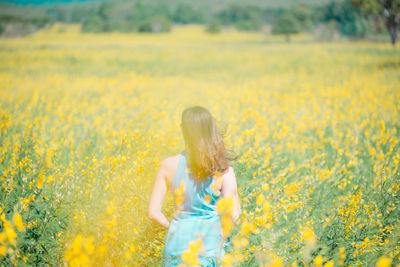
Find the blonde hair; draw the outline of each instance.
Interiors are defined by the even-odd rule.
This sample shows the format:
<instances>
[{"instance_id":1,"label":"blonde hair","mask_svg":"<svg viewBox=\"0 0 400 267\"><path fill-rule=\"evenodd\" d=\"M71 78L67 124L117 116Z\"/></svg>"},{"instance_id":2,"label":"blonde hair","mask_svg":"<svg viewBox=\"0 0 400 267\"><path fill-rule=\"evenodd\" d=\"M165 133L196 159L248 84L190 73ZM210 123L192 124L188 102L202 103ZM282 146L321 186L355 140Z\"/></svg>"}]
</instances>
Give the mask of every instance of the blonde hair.
<instances>
[{"instance_id":1,"label":"blonde hair","mask_svg":"<svg viewBox=\"0 0 400 267\"><path fill-rule=\"evenodd\" d=\"M226 128L219 132L217 126L216 121L209 111L205 108L200 106L194 106L185 109L182 114L181 128L187 149L188 165L195 176L196 179L201 180L206 179L208 176L227 171L229 166L229 160L237 160L237 156L230 157L224 143L223 138L226 132Z\"/></svg>"}]
</instances>

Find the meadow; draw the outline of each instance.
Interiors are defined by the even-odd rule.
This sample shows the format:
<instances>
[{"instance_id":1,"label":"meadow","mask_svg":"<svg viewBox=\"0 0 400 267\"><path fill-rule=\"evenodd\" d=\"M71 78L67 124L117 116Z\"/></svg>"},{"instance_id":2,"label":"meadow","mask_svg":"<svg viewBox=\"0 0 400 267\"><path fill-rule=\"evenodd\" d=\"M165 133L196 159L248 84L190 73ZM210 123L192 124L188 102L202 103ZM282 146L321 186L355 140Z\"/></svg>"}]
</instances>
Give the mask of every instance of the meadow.
<instances>
[{"instance_id":1,"label":"meadow","mask_svg":"<svg viewBox=\"0 0 400 267\"><path fill-rule=\"evenodd\" d=\"M145 214L157 169L162 159L179 153L185 147L179 125L183 109L197 104L208 108L226 132L224 139L227 146L241 156L232 164L236 173L242 210L240 224L231 230L232 248L223 261L225 266L400 266L399 164L400 160L400 50L386 43L348 42L318 44L305 35L293 36L292 42L286 43L283 37L269 37L259 33L244 33L231 30L215 35L204 33L202 26L175 27L171 33L149 34L81 34L77 27L57 27L22 38L0 40L0 206L0 265L11 266L130 266L160 266L167 230L151 222ZM174 210L172 195L168 192L163 210L169 220Z\"/></svg>"}]
</instances>

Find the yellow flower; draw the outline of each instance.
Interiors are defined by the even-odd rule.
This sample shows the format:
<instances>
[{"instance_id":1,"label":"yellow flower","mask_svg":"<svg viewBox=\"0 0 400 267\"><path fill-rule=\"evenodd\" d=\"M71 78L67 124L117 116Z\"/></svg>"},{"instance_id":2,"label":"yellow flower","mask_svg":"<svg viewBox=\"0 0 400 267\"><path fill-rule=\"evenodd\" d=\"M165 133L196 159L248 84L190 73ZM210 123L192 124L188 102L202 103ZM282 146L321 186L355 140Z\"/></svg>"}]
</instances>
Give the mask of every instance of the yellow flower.
<instances>
[{"instance_id":1,"label":"yellow flower","mask_svg":"<svg viewBox=\"0 0 400 267\"><path fill-rule=\"evenodd\" d=\"M269 189L269 184L263 184L262 187L263 192L264 191L268 191Z\"/></svg>"},{"instance_id":2,"label":"yellow flower","mask_svg":"<svg viewBox=\"0 0 400 267\"><path fill-rule=\"evenodd\" d=\"M271 206L269 202L270 201L264 201L263 204L263 209L265 213L268 213L270 210Z\"/></svg>"},{"instance_id":3,"label":"yellow flower","mask_svg":"<svg viewBox=\"0 0 400 267\"><path fill-rule=\"evenodd\" d=\"M77 234L71 245L66 251L64 256L64 260L68 262L70 266L88 266L90 262L90 260L87 254L90 254L94 252L93 240L92 236L86 239L80 234ZM82 245L85 250L84 252L82 249Z\"/></svg>"},{"instance_id":4,"label":"yellow flower","mask_svg":"<svg viewBox=\"0 0 400 267\"><path fill-rule=\"evenodd\" d=\"M255 222L257 226L265 226L267 221L267 218L264 214L263 216L257 217L255 218Z\"/></svg>"},{"instance_id":5,"label":"yellow flower","mask_svg":"<svg viewBox=\"0 0 400 267\"><path fill-rule=\"evenodd\" d=\"M196 239L195 241L191 241L189 244L189 249L192 251L196 251L197 253L200 249L202 245L202 239L198 238L200 239Z\"/></svg>"},{"instance_id":6,"label":"yellow flower","mask_svg":"<svg viewBox=\"0 0 400 267\"><path fill-rule=\"evenodd\" d=\"M202 240L200 238L189 242L189 246L188 247L182 254L182 260L190 266L198 266L199 264L198 254L203 245Z\"/></svg>"},{"instance_id":7,"label":"yellow flower","mask_svg":"<svg viewBox=\"0 0 400 267\"><path fill-rule=\"evenodd\" d=\"M346 258L345 249L344 247L340 247L339 249L340 253L340 259L345 259Z\"/></svg>"},{"instance_id":8,"label":"yellow flower","mask_svg":"<svg viewBox=\"0 0 400 267\"><path fill-rule=\"evenodd\" d=\"M297 192L300 187L300 185L294 183L284 186L284 193L288 196L290 196Z\"/></svg>"},{"instance_id":9,"label":"yellow flower","mask_svg":"<svg viewBox=\"0 0 400 267\"><path fill-rule=\"evenodd\" d=\"M376 264L376 267L390 267L392 262L392 259L384 255L385 256L381 256L378 260Z\"/></svg>"},{"instance_id":10,"label":"yellow flower","mask_svg":"<svg viewBox=\"0 0 400 267\"><path fill-rule=\"evenodd\" d=\"M208 203L212 202L210 201L212 200L210 195L206 195L204 198L204 200Z\"/></svg>"},{"instance_id":11,"label":"yellow flower","mask_svg":"<svg viewBox=\"0 0 400 267\"><path fill-rule=\"evenodd\" d=\"M3 225L5 229L4 231L5 231L7 237L9 242L14 246L16 245L16 241L15 240L17 236L17 234L14 229L11 223L10 222L5 220Z\"/></svg>"},{"instance_id":12,"label":"yellow flower","mask_svg":"<svg viewBox=\"0 0 400 267\"><path fill-rule=\"evenodd\" d=\"M232 266L233 264L234 259L232 255L229 253L225 253L222 260L222 265L223 267L228 266Z\"/></svg>"},{"instance_id":13,"label":"yellow flower","mask_svg":"<svg viewBox=\"0 0 400 267\"><path fill-rule=\"evenodd\" d=\"M303 232L302 236L305 241L308 242L314 242L316 239L315 233L314 233L313 229L312 229L308 227L306 227L303 231Z\"/></svg>"},{"instance_id":14,"label":"yellow flower","mask_svg":"<svg viewBox=\"0 0 400 267\"><path fill-rule=\"evenodd\" d=\"M54 153L53 149L49 149L46 153L45 163L46 167L51 168L53 167L52 158Z\"/></svg>"},{"instance_id":15,"label":"yellow flower","mask_svg":"<svg viewBox=\"0 0 400 267\"><path fill-rule=\"evenodd\" d=\"M326 262L324 266L325 267L333 267L334 266L334 262L331 260L327 262Z\"/></svg>"},{"instance_id":16,"label":"yellow flower","mask_svg":"<svg viewBox=\"0 0 400 267\"><path fill-rule=\"evenodd\" d=\"M214 173L214 177L217 178L221 178L222 174L222 172L221 171L217 171Z\"/></svg>"},{"instance_id":17,"label":"yellow flower","mask_svg":"<svg viewBox=\"0 0 400 267\"><path fill-rule=\"evenodd\" d=\"M38 188L41 189L43 188L43 184L45 180L45 176L43 171L41 171L38 176L37 185Z\"/></svg>"},{"instance_id":18,"label":"yellow flower","mask_svg":"<svg viewBox=\"0 0 400 267\"><path fill-rule=\"evenodd\" d=\"M94 240L95 239L91 236L87 238L84 244L84 247L86 251L90 254L94 252L95 248L93 244Z\"/></svg>"},{"instance_id":19,"label":"yellow flower","mask_svg":"<svg viewBox=\"0 0 400 267\"><path fill-rule=\"evenodd\" d=\"M128 250L125 254L125 256L128 260L129 259L131 258L131 254Z\"/></svg>"},{"instance_id":20,"label":"yellow flower","mask_svg":"<svg viewBox=\"0 0 400 267\"><path fill-rule=\"evenodd\" d=\"M89 262L89 257L85 254L82 253L80 254L70 262L71 266L81 267L82 266L88 266Z\"/></svg>"},{"instance_id":21,"label":"yellow flower","mask_svg":"<svg viewBox=\"0 0 400 267\"><path fill-rule=\"evenodd\" d=\"M25 226L22 219L21 215L18 213L14 213L13 217L14 223L14 224L19 231L23 231L25 227Z\"/></svg>"},{"instance_id":22,"label":"yellow flower","mask_svg":"<svg viewBox=\"0 0 400 267\"><path fill-rule=\"evenodd\" d=\"M71 246L71 249L74 254L78 254L80 251L83 240L83 236L80 234L78 234L75 238Z\"/></svg>"},{"instance_id":23,"label":"yellow flower","mask_svg":"<svg viewBox=\"0 0 400 267\"><path fill-rule=\"evenodd\" d=\"M116 205L115 207L114 202L110 202L106 209L107 215L112 215L116 209Z\"/></svg>"},{"instance_id":24,"label":"yellow flower","mask_svg":"<svg viewBox=\"0 0 400 267\"><path fill-rule=\"evenodd\" d=\"M179 196L177 197L176 198L176 206L180 206L183 202L184 200L184 196Z\"/></svg>"},{"instance_id":25,"label":"yellow flower","mask_svg":"<svg viewBox=\"0 0 400 267\"><path fill-rule=\"evenodd\" d=\"M0 245L0 256L5 256L7 253L7 247L4 245Z\"/></svg>"},{"instance_id":26,"label":"yellow flower","mask_svg":"<svg viewBox=\"0 0 400 267\"><path fill-rule=\"evenodd\" d=\"M316 266L317 267L318 267L322 266L323 262L323 257L320 255L319 255L314 258L314 262Z\"/></svg>"},{"instance_id":27,"label":"yellow flower","mask_svg":"<svg viewBox=\"0 0 400 267\"><path fill-rule=\"evenodd\" d=\"M257 226L253 223L251 223L247 221L246 221L241 225L241 229L240 231L244 236L249 237L250 233L255 231L256 227Z\"/></svg>"},{"instance_id":28,"label":"yellow flower","mask_svg":"<svg viewBox=\"0 0 400 267\"><path fill-rule=\"evenodd\" d=\"M237 235L234 239L233 242L234 247L241 248L246 248L249 244L249 242L247 238Z\"/></svg>"},{"instance_id":29,"label":"yellow flower","mask_svg":"<svg viewBox=\"0 0 400 267\"><path fill-rule=\"evenodd\" d=\"M103 255L104 255L107 250L107 247L104 245L100 245L96 250L96 254Z\"/></svg>"},{"instance_id":30,"label":"yellow flower","mask_svg":"<svg viewBox=\"0 0 400 267\"><path fill-rule=\"evenodd\" d=\"M136 248L132 243L129 248L129 250L133 253L137 252L136 251Z\"/></svg>"},{"instance_id":31,"label":"yellow flower","mask_svg":"<svg viewBox=\"0 0 400 267\"><path fill-rule=\"evenodd\" d=\"M174 191L175 196L181 196L184 192L185 188L185 184L184 180L181 180L179 188L176 188Z\"/></svg>"},{"instance_id":32,"label":"yellow flower","mask_svg":"<svg viewBox=\"0 0 400 267\"><path fill-rule=\"evenodd\" d=\"M263 194L259 194L256 199L256 204L260 206L261 205L262 205L265 199Z\"/></svg>"},{"instance_id":33,"label":"yellow flower","mask_svg":"<svg viewBox=\"0 0 400 267\"><path fill-rule=\"evenodd\" d=\"M233 205L233 196L229 197L223 197L219 198L216 204L218 213L221 215L227 213L231 214L232 213Z\"/></svg>"},{"instance_id":34,"label":"yellow flower","mask_svg":"<svg viewBox=\"0 0 400 267\"><path fill-rule=\"evenodd\" d=\"M268 267L283 267L283 259L276 255L272 255L272 259L270 263L265 265Z\"/></svg>"}]
</instances>

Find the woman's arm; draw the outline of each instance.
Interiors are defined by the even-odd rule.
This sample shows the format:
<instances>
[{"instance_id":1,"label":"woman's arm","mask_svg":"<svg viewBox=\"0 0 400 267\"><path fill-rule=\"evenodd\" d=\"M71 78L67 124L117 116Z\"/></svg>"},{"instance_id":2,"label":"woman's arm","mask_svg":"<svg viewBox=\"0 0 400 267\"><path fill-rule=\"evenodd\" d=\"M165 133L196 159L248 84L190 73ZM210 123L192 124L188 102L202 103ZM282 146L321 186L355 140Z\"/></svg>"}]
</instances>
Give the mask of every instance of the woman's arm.
<instances>
[{"instance_id":1,"label":"woman's arm","mask_svg":"<svg viewBox=\"0 0 400 267\"><path fill-rule=\"evenodd\" d=\"M169 229L169 222L161 211L162 206L166 193L168 189L166 180L168 173L167 163L167 159L164 159L161 163L156 176L154 184L149 203L147 214L148 218L157 223Z\"/></svg>"},{"instance_id":2,"label":"woman's arm","mask_svg":"<svg viewBox=\"0 0 400 267\"><path fill-rule=\"evenodd\" d=\"M232 197L233 195L233 203L234 205L232 211L232 219L235 224L238 225L238 219L241 213L240 201L239 199L237 185L236 178L233 167L230 166L227 173L223 175L222 183L222 196L225 197Z\"/></svg>"}]
</instances>

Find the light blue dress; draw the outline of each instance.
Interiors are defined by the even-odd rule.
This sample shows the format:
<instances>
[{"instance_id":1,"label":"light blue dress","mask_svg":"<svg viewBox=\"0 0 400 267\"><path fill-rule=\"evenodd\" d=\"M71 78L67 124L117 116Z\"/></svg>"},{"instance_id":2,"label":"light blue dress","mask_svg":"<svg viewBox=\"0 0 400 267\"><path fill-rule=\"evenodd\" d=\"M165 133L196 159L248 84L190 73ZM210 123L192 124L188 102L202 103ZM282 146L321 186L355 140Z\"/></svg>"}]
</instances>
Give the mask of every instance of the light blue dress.
<instances>
[{"instance_id":1,"label":"light blue dress","mask_svg":"<svg viewBox=\"0 0 400 267\"><path fill-rule=\"evenodd\" d=\"M192 174L187 172L189 166L186 159L187 151L183 150L180 154L179 163L175 174L172 181L171 190L176 204L176 196L173 191L180 188L182 179L185 185L183 194L184 198L182 204L174 208L182 208L176 211L170 224L164 247L163 264L164 267L175 266L183 262L182 258L182 252L188 248L189 242L201 238L205 249L204 254L197 255L201 266L220 266L223 255L230 250L230 239L224 240L222 232L220 216L217 211L216 206L216 201L222 196L214 193L211 187L213 180L212 176L207 177L205 181L197 182L192 178Z\"/></svg>"}]
</instances>

